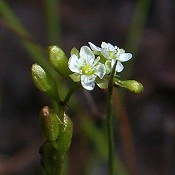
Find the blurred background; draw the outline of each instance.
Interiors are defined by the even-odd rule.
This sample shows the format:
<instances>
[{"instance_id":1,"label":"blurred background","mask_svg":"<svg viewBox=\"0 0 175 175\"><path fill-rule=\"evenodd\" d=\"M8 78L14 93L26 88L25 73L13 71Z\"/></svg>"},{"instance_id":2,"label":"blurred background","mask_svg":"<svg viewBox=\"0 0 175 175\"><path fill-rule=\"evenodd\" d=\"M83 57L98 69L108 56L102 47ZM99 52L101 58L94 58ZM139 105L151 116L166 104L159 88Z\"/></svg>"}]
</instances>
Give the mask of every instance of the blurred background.
<instances>
[{"instance_id":1,"label":"blurred background","mask_svg":"<svg viewBox=\"0 0 175 175\"><path fill-rule=\"evenodd\" d=\"M126 64L124 70L120 75L121 79L134 79L141 82L146 90L141 94L133 94L120 89L114 91L114 130L116 154L115 159L116 175L175 175L175 52L175 0L74 0L0 0L0 175L37 175L41 174L39 147L44 142L39 125L38 116L40 109L45 105L50 105L50 101L34 87L30 75L31 65L36 62L42 65L51 73L55 74L47 60L47 45L59 45L70 56L70 50L74 47L78 48L90 41L99 46L103 40L133 53L133 59ZM76 93L71 101L67 112L74 122L74 133L71 147L61 175L107 175L107 148L104 122L105 118L106 92L97 87L92 93L83 91ZM61 77L57 77L58 84L63 85ZM66 81L62 90L66 89Z\"/></svg>"}]
</instances>

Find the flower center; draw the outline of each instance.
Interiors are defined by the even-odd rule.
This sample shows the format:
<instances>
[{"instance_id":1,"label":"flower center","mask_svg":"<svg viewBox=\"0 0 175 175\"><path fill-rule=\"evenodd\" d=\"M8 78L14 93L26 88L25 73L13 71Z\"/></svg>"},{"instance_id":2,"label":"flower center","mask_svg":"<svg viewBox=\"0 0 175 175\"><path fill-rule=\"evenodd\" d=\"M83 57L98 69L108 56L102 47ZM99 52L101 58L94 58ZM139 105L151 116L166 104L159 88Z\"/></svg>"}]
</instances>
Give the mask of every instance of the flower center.
<instances>
[{"instance_id":1,"label":"flower center","mask_svg":"<svg viewBox=\"0 0 175 175\"><path fill-rule=\"evenodd\" d=\"M92 75L94 71L95 70L93 70L91 65L87 64L88 65L85 65L81 67L82 73L82 74L87 75Z\"/></svg>"}]
</instances>

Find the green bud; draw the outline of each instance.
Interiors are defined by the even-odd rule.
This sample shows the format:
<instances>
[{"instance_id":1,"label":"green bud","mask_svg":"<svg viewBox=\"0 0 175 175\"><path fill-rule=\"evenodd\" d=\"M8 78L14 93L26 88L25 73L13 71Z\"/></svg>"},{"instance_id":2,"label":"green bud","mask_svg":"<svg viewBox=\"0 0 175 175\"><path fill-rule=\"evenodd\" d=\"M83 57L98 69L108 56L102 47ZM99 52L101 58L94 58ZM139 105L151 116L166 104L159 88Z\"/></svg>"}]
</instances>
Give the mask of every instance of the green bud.
<instances>
[{"instance_id":1,"label":"green bud","mask_svg":"<svg viewBox=\"0 0 175 175\"><path fill-rule=\"evenodd\" d=\"M48 96L52 98L57 99L58 94L57 91L57 86L55 81L51 75L43 69L40 65L36 64L33 64L31 69L32 73L32 79L36 87L42 92Z\"/></svg>"},{"instance_id":2,"label":"green bud","mask_svg":"<svg viewBox=\"0 0 175 175\"><path fill-rule=\"evenodd\" d=\"M50 107L46 106L42 108L40 115L40 122L43 134L49 142L50 140L51 142L56 140L59 134L59 119L57 115L54 111L48 108Z\"/></svg>"},{"instance_id":3,"label":"green bud","mask_svg":"<svg viewBox=\"0 0 175 175\"><path fill-rule=\"evenodd\" d=\"M61 153L65 153L69 148L71 143L73 128L73 124L70 118L65 114L64 115L64 121L62 129L60 132L57 142L59 147L59 152Z\"/></svg>"},{"instance_id":4,"label":"green bud","mask_svg":"<svg viewBox=\"0 0 175 175\"><path fill-rule=\"evenodd\" d=\"M57 46L50 46L49 49L49 58L50 62L56 71L62 76L66 78L69 78L69 76L72 72L69 70L68 65L68 59L67 57L61 48Z\"/></svg>"},{"instance_id":5,"label":"green bud","mask_svg":"<svg viewBox=\"0 0 175 175\"><path fill-rule=\"evenodd\" d=\"M79 57L79 52L74 46L71 50L71 55L75 54L76 55Z\"/></svg>"},{"instance_id":6,"label":"green bud","mask_svg":"<svg viewBox=\"0 0 175 175\"><path fill-rule=\"evenodd\" d=\"M130 80L122 81L117 79L115 82L116 85L123 87L134 93L139 93L143 92L144 88L142 84L134 80Z\"/></svg>"}]
</instances>

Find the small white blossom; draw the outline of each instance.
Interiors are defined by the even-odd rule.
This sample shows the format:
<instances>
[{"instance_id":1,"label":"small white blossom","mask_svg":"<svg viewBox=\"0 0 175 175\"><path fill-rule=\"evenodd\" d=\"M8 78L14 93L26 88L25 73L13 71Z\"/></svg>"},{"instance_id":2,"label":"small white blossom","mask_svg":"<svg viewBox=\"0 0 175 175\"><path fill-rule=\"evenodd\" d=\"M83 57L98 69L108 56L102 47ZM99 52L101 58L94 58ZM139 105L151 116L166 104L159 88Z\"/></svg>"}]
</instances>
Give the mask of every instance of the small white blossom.
<instances>
[{"instance_id":1,"label":"small white blossom","mask_svg":"<svg viewBox=\"0 0 175 175\"><path fill-rule=\"evenodd\" d=\"M125 50L121 49L116 46L111 45L110 43L102 42L101 47L101 48L94 45L93 43L89 42L90 48L96 53L94 54L100 55L100 54L107 59L105 64L107 69L107 73L111 73L110 72L114 65L117 60L116 71L116 72L120 72L124 69L124 65L123 67L122 62L125 62L131 59L132 58L132 54L130 53L125 53Z\"/></svg>"},{"instance_id":2,"label":"small white blossom","mask_svg":"<svg viewBox=\"0 0 175 175\"><path fill-rule=\"evenodd\" d=\"M86 89L89 90L93 90L95 86L95 82L97 77L98 77L101 79L103 78L106 73L106 71L105 66L101 63L99 62L100 58L100 57L95 58L95 56L94 54L88 46L82 46L80 50L79 56L78 56L74 54L70 57L68 64L69 69L73 72L75 72L70 76L75 82L81 81L82 86Z\"/></svg>"}]
</instances>

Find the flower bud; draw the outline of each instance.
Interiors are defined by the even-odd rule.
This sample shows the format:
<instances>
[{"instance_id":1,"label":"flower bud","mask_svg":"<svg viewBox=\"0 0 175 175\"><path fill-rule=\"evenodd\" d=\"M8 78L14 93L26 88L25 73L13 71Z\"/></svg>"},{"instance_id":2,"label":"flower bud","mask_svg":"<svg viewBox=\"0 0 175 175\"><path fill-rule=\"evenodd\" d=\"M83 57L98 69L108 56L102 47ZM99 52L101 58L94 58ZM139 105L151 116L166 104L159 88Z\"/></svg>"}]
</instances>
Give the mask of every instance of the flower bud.
<instances>
[{"instance_id":1,"label":"flower bud","mask_svg":"<svg viewBox=\"0 0 175 175\"><path fill-rule=\"evenodd\" d=\"M125 88L134 93L139 93L143 92L144 88L142 84L134 80L128 80L124 81L118 80L114 83L120 86Z\"/></svg>"},{"instance_id":2,"label":"flower bud","mask_svg":"<svg viewBox=\"0 0 175 175\"><path fill-rule=\"evenodd\" d=\"M79 52L74 46L71 50L71 55L75 54L75 55L79 56Z\"/></svg>"},{"instance_id":3,"label":"flower bud","mask_svg":"<svg viewBox=\"0 0 175 175\"><path fill-rule=\"evenodd\" d=\"M31 69L32 71L32 79L36 87L42 92L48 96L52 98L56 99L58 95L56 83L52 76L41 67L41 66L37 64L33 64Z\"/></svg>"},{"instance_id":4,"label":"flower bud","mask_svg":"<svg viewBox=\"0 0 175 175\"><path fill-rule=\"evenodd\" d=\"M69 76L71 73L71 72L68 67L68 59L67 57L61 48L57 46L50 46L49 49L49 58L50 62L56 71L62 76L66 78L69 78Z\"/></svg>"},{"instance_id":5,"label":"flower bud","mask_svg":"<svg viewBox=\"0 0 175 175\"><path fill-rule=\"evenodd\" d=\"M57 141L59 148L59 152L63 154L63 153L67 153L66 152L69 148L71 143L73 128L73 124L70 118L65 114L64 115L64 122L62 130L61 130Z\"/></svg>"},{"instance_id":6,"label":"flower bud","mask_svg":"<svg viewBox=\"0 0 175 175\"><path fill-rule=\"evenodd\" d=\"M51 142L56 140L58 136L59 132L59 119L57 115L54 111L48 108L50 107L46 106L42 108L40 115L40 122L43 134L49 142L50 140Z\"/></svg>"}]
</instances>

